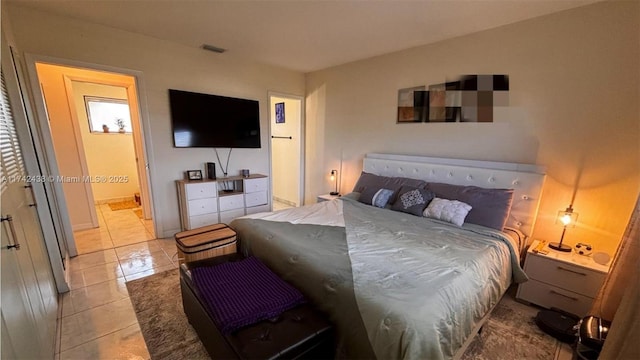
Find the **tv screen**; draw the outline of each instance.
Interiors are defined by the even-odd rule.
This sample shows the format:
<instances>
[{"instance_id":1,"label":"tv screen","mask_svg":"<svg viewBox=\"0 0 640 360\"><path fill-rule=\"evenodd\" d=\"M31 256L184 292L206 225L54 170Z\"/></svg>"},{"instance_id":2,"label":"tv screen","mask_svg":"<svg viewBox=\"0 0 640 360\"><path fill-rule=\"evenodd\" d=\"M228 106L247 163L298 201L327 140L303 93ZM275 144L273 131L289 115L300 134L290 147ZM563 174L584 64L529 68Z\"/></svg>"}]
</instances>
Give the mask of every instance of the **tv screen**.
<instances>
[{"instance_id":1,"label":"tv screen","mask_svg":"<svg viewBox=\"0 0 640 360\"><path fill-rule=\"evenodd\" d=\"M174 147L203 147L226 148L261 148L260 135L259 102L254 100L243 99L170 89L169 93L174 141Z\"/></svg>"}]
</instances>

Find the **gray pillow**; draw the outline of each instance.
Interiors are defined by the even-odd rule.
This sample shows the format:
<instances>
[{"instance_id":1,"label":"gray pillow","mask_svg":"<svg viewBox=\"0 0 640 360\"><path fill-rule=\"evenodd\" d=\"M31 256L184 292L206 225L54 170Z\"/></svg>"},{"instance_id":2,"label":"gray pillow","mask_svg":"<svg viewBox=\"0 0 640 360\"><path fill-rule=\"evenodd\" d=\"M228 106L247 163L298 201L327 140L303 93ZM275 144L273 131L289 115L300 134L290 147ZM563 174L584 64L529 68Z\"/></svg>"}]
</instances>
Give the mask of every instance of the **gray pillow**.
<instances>
[{"instance_id":1,"label":"gray pillow","mask_svg":"<svg viewBox=\"0 0 640 360\"><path fill-rule=\"evenodd\" d=\"M423 188L427 184L425 181L421 180L399 177L389 177L376 175L369 173L363 171L355 185L353 191L362 193L366 188L375 189L387 189L392 190L394 193L389 202L393 204L396 200L398 192L403 185L419 188Z\"/></svg>"},{"instance_id":2,"label":"gray pillow","mask_svg":"<svg viewBox=\"0 0 640 360\"><path fill-rule=\"evenodd\" d=\"M397 199L393 204L391 208L392 210L404 212L418 216L422 216L424 210L427 206L435 197L434 193L425 189L407 186L402 186L399 192Z\"/></svg>"},{"instance_id":3,"label":"gray pillow","mask_svg":"<svg viewBox=\"0 0 640 360\"><path fill-rule=\"evenodd\" d=\"M394 193L392 190L388 189L366 188L362 191L358 201L366 204L375 206L381 208L385 208Z\"/></svg>"},{"instance_id":4,"label":"gray pillow","mask_svg":"<svg viewBox=\"0 0 640 360\"><path fill-rule=\"evenodd\" d=\"M466 223L471 223L499 230L503 230L509 214L513 198L513 189L490 189L473 186L463 186L441 183L428 183L426 188L434 193L437 197L452 200L458 200L472 206L471 210L468 214L465 220Z\"/></svg>"}]
</instances>

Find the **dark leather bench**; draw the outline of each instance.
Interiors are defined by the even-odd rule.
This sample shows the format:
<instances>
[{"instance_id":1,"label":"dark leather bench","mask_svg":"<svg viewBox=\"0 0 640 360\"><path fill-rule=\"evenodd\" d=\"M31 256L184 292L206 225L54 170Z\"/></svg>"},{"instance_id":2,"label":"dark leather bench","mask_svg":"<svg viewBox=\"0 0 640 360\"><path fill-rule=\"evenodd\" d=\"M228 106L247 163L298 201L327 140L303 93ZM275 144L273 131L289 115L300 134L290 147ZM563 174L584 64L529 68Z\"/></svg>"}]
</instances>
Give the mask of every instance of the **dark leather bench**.
<instances>
[{"instance_id":1,"label":"dark leather bench","mask_svg":"<svg viewBox=\"0 0 640 360\"><path fill-rule=\"evenodd\" d=\"M304 304L284 312L275 319L265 320L227 335L221 333L208 313L186 270L201 266L210 266L229 261L236 261L242 258L237 254L232 254L185 264L180 267L180 281L184 312L212 359L333 359L335 350L334 335L333 328L324 315L316 310L310 304Z\"/></svg>"}]
</instances>

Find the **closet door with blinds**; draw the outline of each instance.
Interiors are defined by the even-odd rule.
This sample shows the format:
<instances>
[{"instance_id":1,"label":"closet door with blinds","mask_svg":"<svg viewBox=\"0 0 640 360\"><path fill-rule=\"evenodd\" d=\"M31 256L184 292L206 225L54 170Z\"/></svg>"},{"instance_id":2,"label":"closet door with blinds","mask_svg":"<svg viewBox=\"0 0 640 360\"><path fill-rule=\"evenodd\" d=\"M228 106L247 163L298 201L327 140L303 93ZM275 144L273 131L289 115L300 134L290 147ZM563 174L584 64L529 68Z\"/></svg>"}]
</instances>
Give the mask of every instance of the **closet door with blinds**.
<instances>
[{"instance_id":1,"label":"closet door with blinds","mask_svg":"<svg viewBox=\"0 0 640 360\"><path fill-rule=\"evenodd\" d=\"M6 89L5 76L5 68L3 64L1 76L0 121L0 158L1 166L0 177L2 233L1 264L1 287L0 291L2 326L2 356L10 358L54 358L57 310L57 292L39 221L34 208L36 206L31 189L32 181L39 181L27 177L21 147L17 136L11 103Z\"/></svg>"}]
</instances>

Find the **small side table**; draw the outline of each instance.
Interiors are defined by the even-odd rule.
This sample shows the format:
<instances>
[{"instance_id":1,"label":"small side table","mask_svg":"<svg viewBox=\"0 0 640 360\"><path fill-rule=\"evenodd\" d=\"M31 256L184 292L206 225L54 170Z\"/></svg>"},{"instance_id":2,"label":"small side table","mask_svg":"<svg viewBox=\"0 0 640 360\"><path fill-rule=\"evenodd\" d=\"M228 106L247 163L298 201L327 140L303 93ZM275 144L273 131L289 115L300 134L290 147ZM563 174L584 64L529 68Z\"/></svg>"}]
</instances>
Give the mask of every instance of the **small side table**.
<instances>
[{"instance_id":1,"label":"small side table","mask_svg":"<svg viewBox=\"0 0 640 360\"><path fill-rule=\"evenodd\" d=\"M328 201L330 201L338 198L342 196L340 195L336 195L325 194L317 196L317 202Z\"/></svg>"},{"instance_id":2,"label":"small side table","mask_svg":"<svg viewBox=\"0 0 640 360\"><path fill-rule=\"evenodd\" d=\"M536 240L531 245L526 255L524 270L530 280L519 285L516 298L548 308L557 308L582 317L586 315L609 270L609 265L602 265L597 263L589 256L579 255L573 252L561 252L548 248L548 244L542 249L549 251L545 254L534 252L540 242Z\"/></svg>"}]
</instances>

